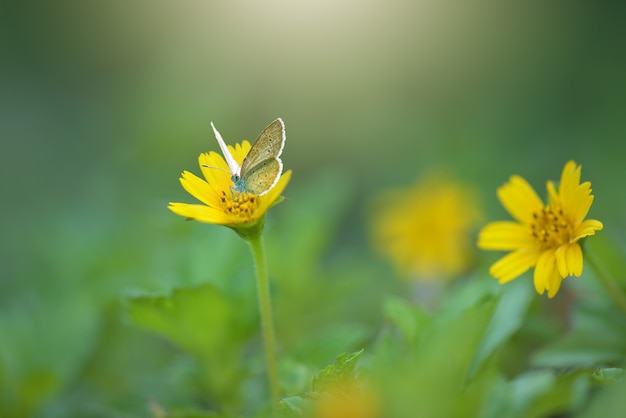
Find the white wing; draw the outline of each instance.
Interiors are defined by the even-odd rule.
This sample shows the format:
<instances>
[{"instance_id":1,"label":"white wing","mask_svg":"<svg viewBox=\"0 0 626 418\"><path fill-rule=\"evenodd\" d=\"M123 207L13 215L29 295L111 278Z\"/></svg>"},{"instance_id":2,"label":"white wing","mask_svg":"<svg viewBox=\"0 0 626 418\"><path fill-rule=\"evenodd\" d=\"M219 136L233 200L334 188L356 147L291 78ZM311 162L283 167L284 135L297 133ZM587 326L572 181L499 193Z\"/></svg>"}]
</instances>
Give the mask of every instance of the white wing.
<instances>
[{"instance_id":1,"label":"white wing","mask_svg":"<svg viewBox=\"0 0 626 418\"><path fill-rule=\"evenodd\" d=\"M241 168L232 155L229 151L223 139L220 134L217 130L212 121L211 125L214 131L216 138L224 156L226 161L233 176L239 176Z\"/></svg>"}]
</instances>

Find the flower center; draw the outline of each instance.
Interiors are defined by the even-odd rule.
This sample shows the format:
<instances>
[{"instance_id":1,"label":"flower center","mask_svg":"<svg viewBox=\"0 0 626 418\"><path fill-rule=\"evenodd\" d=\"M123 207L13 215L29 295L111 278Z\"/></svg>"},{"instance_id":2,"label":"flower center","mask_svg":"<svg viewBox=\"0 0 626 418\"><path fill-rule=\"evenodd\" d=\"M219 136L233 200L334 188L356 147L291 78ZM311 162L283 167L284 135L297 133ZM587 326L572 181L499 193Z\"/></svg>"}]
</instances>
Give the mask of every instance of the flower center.
<instances>
[{"instance_id":1,"label":"flower center","mask_svg":"<svg viewBox=\"0 0 626 418\"><path fill-rule=\"evenodd\" d=\"M565 218L563 211L560 207L552 208L548 206L539 211L533 213L534 220L531 224L531 233L540 243L542 249L559 247L561 245L570 241L572 228Z\"/></svg>"},{"instance_id":2,"label":"flower center","mask_svg":"<svg viewBox=\"0 0 626 418\"><path fill-rule=\"evenodd\" d=\"M244 219L253 220L253 215L259 205L259 200L257 196L246 192L241 192L232 191L230 199L224 190L222 192L221 200L224 205L224 209L228 213Z\"/></svg>"}]
</instances>

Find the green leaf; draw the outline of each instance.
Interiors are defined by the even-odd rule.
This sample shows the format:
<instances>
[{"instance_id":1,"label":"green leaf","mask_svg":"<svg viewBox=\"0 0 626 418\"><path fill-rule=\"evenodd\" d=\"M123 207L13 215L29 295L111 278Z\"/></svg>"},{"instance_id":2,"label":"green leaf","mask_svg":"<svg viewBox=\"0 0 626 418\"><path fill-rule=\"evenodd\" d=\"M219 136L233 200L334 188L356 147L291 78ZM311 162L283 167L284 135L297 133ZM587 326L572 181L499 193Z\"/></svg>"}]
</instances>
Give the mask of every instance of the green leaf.
<instances>
[{"instance_id":1,"label":"green leaf","mask_svg":"<svg viewBox=\"0 0 626 418\"><path fill-rule=\"evenodd\" d=\"M452 310L443 315L433 316L419 334L419 339L409 352L399 352L385 339L368 365L368 369L375 379L385 383L381 389L391 409L387 415L397 417L476 416L483 404L476 396L460 397L459 393L469 386L479 381L480 388L490 388L496 375L491 369L483 368L469 384L466 378L476 349L492 316L494 304L487 301L461 311Z\"/></svg>"},{"instance_id":2,"label":"green leaf","mask_svg":"<svg viewBox=\"0 0 626 418\"><path fill-rule=\"evenodd\" d=\"M592 398L589 405L579 417L580 418L594 418L598 417L607 418L624 418L624 395L626 392L626 379L609 385Z\"/></svg>"},{"instance_id":3,"label":"green leaf","mask_svg":"<svg viewBox=\"0 0 626 418\"><path fill-rule=\"evenodd\" d=\"M592 378L599 382L604 383L615 382L624 380L626 376L626 370L619 368L604 368L596 370L592 374Z\"/></svg>"},{"instance_id":4,"label":"green leaf","mask_svg":"<svg viewBox=\"0 0 626 418\"><path fill-rule=\"evenodd\" d=\"M168 413L165 418L239 418L238 416L230 415L231 414L226 415L218 413L207 412L197 411L191 411L187 412L178 412Z\"/></svg>"},{"instance_id":5,"label":"green leaf","mask_svg":"<svg viewBox=\"0 0 626 418\"><path fill-rule=\"evenodd\" d=\"M0 416L30 416L48 403L52 402L73 381L89 359L90 351L100 330L92 299L78 291L58 297L54 300L34 299L37 303L17 305L13 308L0 310L0 359L3 377L0 388Z\"/></svg>"},{"instance_id":6,"label":"green leaf","mask_svg":"<svg viewBox=\"0 0 626 418\"><path fill-rule=\"evenodd\" d=\"M310 388L311 377L313 373L310 367L290 357L282 356L279 362L279 370L281 393L289 394L304 393Z\"/></svg>"},{"instance_id":7,"label":"green leaf","mask_svg":"<svg viewBox=\"0 0 626 418\"><path fill-rule=\"evenodd\" d=\"M336 361L319 372L314 377L312 383L312 392L323 392L327 389L349 379L354 379L354 371L357 363L364 350L362 350L352 353L341 354L336 360Z\"/></svg>"},{"instance_id":8,"label":"green leaf","mask_svg":"<svg viewBox=\"0 0 626 418\"><path fill-rule=\"evenodd\" d=\"M468 375L468 379L471 379L488 358L508 340L514 333L518 331L523 324L529 307L533 299L534 294L533 290L522 281L515 281L509 284L498 301L490 321L478 346L471 366Z\"/></svg>"},{"instance_id":9,"label":"green leaf","mask_svg":"<svg viewBox=\"0 0 626 418\"><path fill-rule=\"evenodd\" d=\"M210 285L206 284L197 287L178 289L174 290L171 296L165 297L157 297L143 296L131 299L127 309L132 321L135 325L164 337L183 350L198 356L203 357L210 353L222 351L225 342L242 335L241 325L237 318L235 310L227 298Z\"/></svg>"},{"instance_id":10,"label":"green leaf","mask_svg":"<svg viewBox=\"0 0 626 418\"><path fill-rule=\"evenodd\" d=\"M593 258L595 264L599 264L609 274L619 282L623 289L626 288L626 256L622 245L614 240L611 235L603 231L603 232L584 240L583 248L586 256Z\"/></svg>"},{"instance_id":11,"label":"green leaf","mask_svg":"<svg viewBox=\"0 0 626 418\"><path fill-rule=\"evenodd\" d=\"M280 402L278 406L278 413L281 418L294 418L303 417L306 406L309 401L299 396L295 396L293 397L283 398Z\"/></svg>"},{"instance_id":12,"label":"green leaf","mask_svg":"<svg viewBox=\"0 0 626 418\"><path fill-rule=\"evenodd\" d=\"M572 320L573 326L571 333L549 346L537 352L532 359L532 365L542 367L572 367L576 368L591 367L608 363L622 361L626 353L626 323L623 319L623 315L611 307L590 305L581 303L575 307Z\"/></svg>"},{"instance_id":13,"label":"green leaf","mask_svg":"<svg viewBox=\"0 0 626 418\"><path fill-rule=\"evenodd\" d=\"M511 408L509 416L513 417L522 416L530 418L538 418L558 415L558 414L578 411L586 400L589 387L589 374L585 371L569 374L554 375L553 371L543 370L525 372L511 382Z\"/></svg>"},{"instance_id":14,"label":"green leaf","mask_svg":"<svg viewBox=\"0 0 626 418\"><path fill-rule=\"evenodd\" d=\"M394 324L408 343L414 343L419 331L429 319L428 314L417 306L411 304L407 301L396 297L390 297L385 300L383 309L386 318Z\"/></svg>"},{"instance_id":15,"label":"green leaf","mask_svg":"<svg viewBox=\"0 0 626 418\"><path fill-rule=\"evenodd\" d=\"M241 360L242 350L249 331L247 326L243 324L234 305L221 293L211 285L206 284L199 287L175 289L169 297L140 297L130 300L127 309L130 317L135 325L163 337L179 348L195 357L200 364L197 370L198 382L206 386L201 389L209 399L216 399L225 408L237 404L239 393L236 388L240 382L250 370Z\"/></svg>"},{"instance_id":16,"label":"green leaf","mask_svg":"<svg viewBox=\"0 0 626 418\"><path fill-rule=\"evenodd\" d=\"M364 341L371 335L370 329L365 325L358 323L352 323L336 322L319 329L312 329L304 335L299 338L291 350L292 355L299 359L305 359L307 364L313 365L313 370L317 370L338 352L344 351L347 349L354 349L362 346Z\"/></svg>"}]
</instances>

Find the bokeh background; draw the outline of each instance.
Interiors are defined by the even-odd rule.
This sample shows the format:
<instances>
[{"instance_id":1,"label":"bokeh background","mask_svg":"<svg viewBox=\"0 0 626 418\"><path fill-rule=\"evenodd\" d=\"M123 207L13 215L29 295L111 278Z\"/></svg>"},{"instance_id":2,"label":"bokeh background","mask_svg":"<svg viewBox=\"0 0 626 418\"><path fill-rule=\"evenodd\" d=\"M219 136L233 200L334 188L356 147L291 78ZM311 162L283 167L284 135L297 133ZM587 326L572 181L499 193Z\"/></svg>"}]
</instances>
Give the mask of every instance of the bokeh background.
<instances>
[{"instance_id":1,"label":"bokeh background","mask_svg":"<svg viewBox=\"0 0 626 418\"><path fill-rule=\"evenodd\" d=\"M0 344L5 384L17 381L29 371L52 366L57 376L48 398L84 396L78 388L68 395L60 382L79 382L97 362L94 350L111 339L101 338L111 323L124 322L120 308L126 296L144 292L166 292L180 284L201 282L211 271L210 260L233 251L243 255L219 266L235 272L241 263L251 268L246 248L230 230L183 221L166 209L168 201L193 202L177 181L182 169L198 173L197 155L218 148L208 123L214 122L228 143L255 139L261 129L278 116L286 122L287 141L282 161L295 173L286 193L287 202L271 213L268 229L280 230L283 241L302 233L303 223L280 224L290 210L304 213L299 220L333 219L319 240L324 262L370 256L367 230L368 202L380 189L413 184L424 172L443 171L470 183L480 193L487 219L507 217L494 192L512 174L521 174L543 194L545 179L557 179L566 160L573 159L583 167L583 180L591 180L596 198L591 216L604 222L605 232L621 243L625 239L626 69L624 10L620 5L585 2L465 2L319 0L314 2L273 0L254 2L19 2L3 4L0 16L0 135L2 139L0 190L2 205L0 220ZM93 384L92 393L108 393L110 403L135 408L143 396L125 397ZM134 380L110 370L111 378L158 387L153 378ZM108 355L124 364L132 363L117 343ZM141 338L117 325L118 342Z\"/></svg>"}]
</instances>

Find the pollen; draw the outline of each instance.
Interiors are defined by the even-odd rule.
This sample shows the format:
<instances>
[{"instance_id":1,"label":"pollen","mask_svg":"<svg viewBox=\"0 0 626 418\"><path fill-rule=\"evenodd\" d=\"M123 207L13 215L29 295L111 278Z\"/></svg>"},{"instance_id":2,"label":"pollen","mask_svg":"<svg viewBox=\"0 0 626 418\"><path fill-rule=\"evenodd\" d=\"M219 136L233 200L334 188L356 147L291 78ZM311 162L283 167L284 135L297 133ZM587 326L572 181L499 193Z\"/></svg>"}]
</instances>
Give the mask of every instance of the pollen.
<instances>
[{"instance_id":1,"label":"pollen","mask_svg":"<svg viewBox=\"0 0 626 418\"><path fill-rule=\"evenodd\" d=\"M257 196L246 192L241 192L241 193L233 191L229 197L224 190L221 193L221 200L224 205L225 212L243 219L251 219L259 205L259 200Z\"/></svg>"},{"instance_id":2,"label":"pollen","mask_svg":"<svg viewBox=\"0 0 626 418\"><path fill-rule=\"evenodd\" d=\"M541 248L555 248L565 243L570 242L571 237L572 227L565 218L563 211L560 207L554 208L547 206L541 210L533 213L533 222L530 223L531 233L540 243Z\"/></svg>"}]
</instances>

